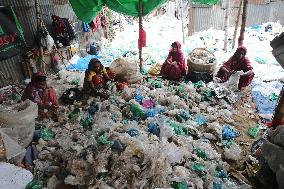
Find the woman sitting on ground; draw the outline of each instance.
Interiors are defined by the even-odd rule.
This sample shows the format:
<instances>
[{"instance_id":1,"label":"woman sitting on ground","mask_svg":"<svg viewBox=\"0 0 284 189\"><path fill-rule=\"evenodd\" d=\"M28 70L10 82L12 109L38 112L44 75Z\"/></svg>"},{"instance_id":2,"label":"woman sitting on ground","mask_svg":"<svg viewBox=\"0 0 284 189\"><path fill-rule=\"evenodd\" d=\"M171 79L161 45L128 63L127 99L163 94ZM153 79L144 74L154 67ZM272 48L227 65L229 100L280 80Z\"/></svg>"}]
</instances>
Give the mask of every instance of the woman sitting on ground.
<instances>
[{"instance_id":1,"label":"woman sitting on ground","mask_svg":"<svg viewBox=\"0 0 284 189\"><path fill-rule=\"evenodd\" d=\"M171 80L178 80L182 78L182 76L186 76L186 74L187 70L183 53L181 49L181 44L177 41L173 43L172 42L171 48L169 52L168 56L166 60L162 65L160 75L162 75L163 78Z\"/></svg>"},{"instance_id":2,"label":"woman sitting on ground","mask_svg":"<svg viewBox=\"0 0 284 189\"><path fill-rule=\"evenodd\" d=\"M91 59L89 63L88 68L85 72L85 75L83 87L83 92L88 94L91 95L100 95L100 92L98 92L102 89L106 89L106 83L109 81L113 81L114 79L114 74L113 72L109 70L107 71L106 69L101 63L98 59L94 58L92 59Z\"/></svg>"},{"instance_id":3,"label":"woman sitting on ground","mask_svg":"<svg viewBox=\"0 0 284 189\"><path fill-rule=\"evenodd\" d=\"M243 87L247 87L252 81L254 77L253 67L250 64L249 58L245 57L247 50L244 46L240 46L236 51L232 57L225 63L222 65L218 72L216 76L216 81L219 82L225 82L229 79L231 75L238 71L242 71L245 73L240 76L239 82L238 87L240 91Z\"/></svg>"},{"instance_id":4,"label":"woman sitting on ground","mask_svg":"<svg viewBox=\"0 0 284 189\"><path fill-rule=\"evenodd\" d=\"M48 86L46 82L47 78L43 73L39 72L36 73L32 75L31 81L27 86L24 91L24 93L22 97L22 101L28 99L38 104L39 116L40 119L45 118L51 118L55 120L57 119L58 107L58 101L57 96L55 91L52 87Z\"/></svg>"}]
</instances>

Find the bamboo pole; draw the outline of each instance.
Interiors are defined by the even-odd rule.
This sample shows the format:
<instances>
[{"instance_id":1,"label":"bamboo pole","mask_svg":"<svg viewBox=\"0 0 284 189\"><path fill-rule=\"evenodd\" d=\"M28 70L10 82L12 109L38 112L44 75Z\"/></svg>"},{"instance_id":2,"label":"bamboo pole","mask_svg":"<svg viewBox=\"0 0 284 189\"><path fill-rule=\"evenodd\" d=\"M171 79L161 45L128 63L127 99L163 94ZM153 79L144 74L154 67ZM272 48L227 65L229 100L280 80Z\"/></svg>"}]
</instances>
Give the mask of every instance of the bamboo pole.
<instances>
[{"instance_id":1,"label":"bamboo pole","mask_svg":"<svg viewBox=\"0 0 284 189\"><path fill-rule=\"evenodd\" d=\"M242 8L243 0L240 0L239 9L238 8L237 18L235 22L235 27L233 35L233 39L232 48L234 49L236 41L237 32L239 23L240 17L242 10Z\"/></svg>"},{"instance_id":2,"label":"bamboo pole","mask_svg":"<svg viewBox=\"0 0 284 189\"><path fill-rule=\"evenodd\" d=\"M183 39L183 44L185 44L185 35L184 26L183 11L183 1L182 0L178 1L180 2L181 16L182 24L182 33L183 37L182 35Z\"/></svg>"},{"instance_id":3,"label":"bamboo pole","mask_svg":"<svg viewBox=\"0 0 284 189\"><path fill-rule=\"evenodd\" d=\"M40 10L39 0L35 0L36 15L37 23L37 28L38 30L41 26L42 28L42 21L41 17ZM40 69L43 73L47 73L46 72L45 64L43 63L44 61L44 57L43 48L41 44L39 45L40 55Z\"/></svg>"},{"instance_id":4,"label":"bamboo pole","mask_svg":"<svg viewBox=\"0 0 284 189\"><path fill-rule=\"evenodd\" d=\"M230 4L230 0L227 0L226 8L225 21L225 32L224 47L224 51L227 52L228 48L228 34L229 20L229 16Z\"/></svg>"},{"instance_id":5,"label":"bamboo pole","mask_svg":"<svg viewBox=\"0 0 284 189\"><path fill-rule=\"evenodd\" d=\"M243 7L242 22L240 33L240 35L238 41L238 46L242 46L243 44L245 29L246 25L247 13L248 0L244 0Z\"/></svg>"},{"instance_id":6,"label":"bamboo pole","mask_svg":"<svg viewBox=\"0 0 284 189\"><path fill-rule=\"evenodd\" d=\"M193 12L194 10L192 5L192 1L190 0L189 1L189 6L188 10L189 14L188 12L189 16L188 30L188 34L189 36L193 35L194 27L194 12Z\"/></svg>"},{"instance_id":7,"label":"bamboo pole","mask_svg":"<svg viewBox=\"0 0 284 189\"><path fill-rule=\"evenodd\" d=\"M123 29L121 28L123 28L121 15L119 12L119 23L120 31L121 33Z\"/></svg>"},{"instance_id":8,"label":"bamboo pole","mask_svg":"<svg viewBox=\"0 0 284 189\"><path fill-rule=\"evenodd\" d=\"M141 37L142 23L142 15L143 7L142 0L139 0L139 40L141 40L142 36ZM142 55L142 48L143 47L139 48L139 57L140 65L139 63L140 67L140 72L142 72L143 68L142 62L143 64Z\"/></svg>"}]
</instances>

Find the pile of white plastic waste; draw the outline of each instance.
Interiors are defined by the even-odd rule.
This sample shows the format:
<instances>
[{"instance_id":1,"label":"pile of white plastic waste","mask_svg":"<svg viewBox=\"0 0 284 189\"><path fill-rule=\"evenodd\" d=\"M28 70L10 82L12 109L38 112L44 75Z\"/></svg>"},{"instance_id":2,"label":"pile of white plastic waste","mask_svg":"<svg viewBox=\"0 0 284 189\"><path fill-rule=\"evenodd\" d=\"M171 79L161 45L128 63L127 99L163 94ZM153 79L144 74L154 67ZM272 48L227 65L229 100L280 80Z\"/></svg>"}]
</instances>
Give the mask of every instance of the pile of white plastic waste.
<instances>
[{"instance_id":1,"label":"pile of white plastic waste","mask_svg":"<svg viewBox=\"0 0 284 189\"><path fill-rule=\"evenodd\" d=\"M38 146L39 157L35 162L35 177L45 182L46 186L50 187L56 183L64 182L73 185L84 185L90 188L139 188L143 187L148 188L174 187L203 188L237 188L241 183L232 180L229 173L230 165L221 158L237 161L242 158L240 146L235 143L235 138L241 134L229 123L233 122L232 117L235 111L231 104L237 100L238 96L222 95L222 90L213 83L206 84L202 82L194 83L175 83L158 79L148 79L139 84L131 84L122 91L118 91L115 84L111 85L108 91L109 99L90 98L85 106L81 102L66 106L62 106L59 117L59 123L47 122L43 123L54 135L50 138L40 139ZM223 149L221 154L217 150L216 145Z\"/></svg>"}]
</instances>

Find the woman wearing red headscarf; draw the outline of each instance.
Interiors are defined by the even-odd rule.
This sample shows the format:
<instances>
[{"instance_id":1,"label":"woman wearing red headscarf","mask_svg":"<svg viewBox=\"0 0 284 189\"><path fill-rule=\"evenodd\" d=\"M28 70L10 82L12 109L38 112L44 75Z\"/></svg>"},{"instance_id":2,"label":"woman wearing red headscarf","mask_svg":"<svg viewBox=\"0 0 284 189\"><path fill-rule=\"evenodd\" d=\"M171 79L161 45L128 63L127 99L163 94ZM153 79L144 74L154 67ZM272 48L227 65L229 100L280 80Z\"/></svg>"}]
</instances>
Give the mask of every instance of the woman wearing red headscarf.
<instances>
[{"instance_id":1,"label":"woman wearing red headscarf","mask_svg":"<svg viewBox=\"0 0 284 189\"><path fill-rule=\"evenodd\" d=\"M216 76L216 80L219 82L225 82L229 79L232 74L238 71L241 71L246 72L240 77L238 87L241 91L241 88L248 86L252 81L254 77L253 67L250 64L249 58L245 57L247 50L244 46L240 46L236 51L232 57L225 63L222 65L218 72Z\"/></svg>"},{"instance_id":2,"label":"woman wearing red headscarf","mask_svg":"<svg viewBox=\"0 0 284 189\"><path fill-rule=\"evenodd\" d=\"M171 49L172 50L170 50L167 58L163 65L162 65L160 74L166 79L173 80L179 80L183 75L185 76L187 71L184 57L183 53L181 49L181 44L177 41L173 43L172 42Z\"/></svg>"},{"instance_id":3,"label":"woman wearing red headscarf","mask_svg":"<svg viewBox=\"0 0 284 189\"><path fill-rule=\"evenodd\" d=\"M97 58L92 58L94 59L91 59L88 65L88 69L85 71L85 75L83 87L83 92L87 94L94 95L99 95L98 92L101 89L106 88L106 83L109 81L113 81L115 76L115 74L113 71L109 70L107 71L106 69Z\"/></svg>"},{"instance_id":4,"label":"woman wearing red headscarf","mask_svg":"<svg viewBox=\"0 0 284 189\"><path fill-rule=\"evenodd\" d=\"M31 81L27 86L24 91L24 93L22 97L22 101L28 99L38 104L39 114L39 118L46 118L50 117L56 119L57 115L58 105L58 101L57 96L55 90L51 87L47 85L46 81L46 77L43 73L39 72L32 75Z\"/></svg>"}]
</instances>

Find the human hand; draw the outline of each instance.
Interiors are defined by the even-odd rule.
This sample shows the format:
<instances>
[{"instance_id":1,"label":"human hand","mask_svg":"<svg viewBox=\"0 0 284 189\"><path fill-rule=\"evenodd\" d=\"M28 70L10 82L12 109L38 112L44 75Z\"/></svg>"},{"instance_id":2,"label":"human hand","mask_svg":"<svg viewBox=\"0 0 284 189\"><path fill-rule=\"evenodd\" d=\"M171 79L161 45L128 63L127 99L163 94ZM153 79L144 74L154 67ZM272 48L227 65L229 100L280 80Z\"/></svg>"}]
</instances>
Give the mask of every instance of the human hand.
<instances>
[{"instance_id":1,"label":"human hand","mask_svg":"<svg viewBox=\"0 0 284 189\"><path fill-rule=\"evenodd\" d=\"M167 59L167 63L172 63L172 57L170 57Z\"/></svg>"},{"instance_id":2,"label":"human hand","mask_svg":"<svg viewBox=\"0 0 284 189\"><path fill-rule=\"evenodd\" d=\"M223 82L222 81L220 78L216 77L214 79L215 82L219 83Z\"/></svg>"}]
</instances>

